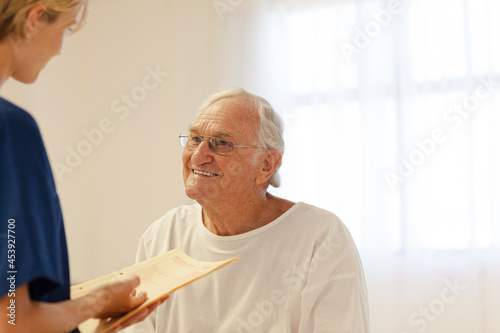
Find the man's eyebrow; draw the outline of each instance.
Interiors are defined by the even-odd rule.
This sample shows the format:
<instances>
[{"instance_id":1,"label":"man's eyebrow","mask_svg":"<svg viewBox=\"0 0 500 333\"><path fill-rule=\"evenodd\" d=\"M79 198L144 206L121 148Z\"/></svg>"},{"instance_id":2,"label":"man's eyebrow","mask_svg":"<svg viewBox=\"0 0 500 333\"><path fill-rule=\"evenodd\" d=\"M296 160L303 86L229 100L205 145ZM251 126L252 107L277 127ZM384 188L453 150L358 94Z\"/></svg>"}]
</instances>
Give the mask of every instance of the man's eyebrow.
<instances>
[{"instance_id":1,"label":"man's eyebrow","mask_svg":"<svg viewBox=\"0 0 500 333\"><path fill-rule=\"evenodd\" d=\"M217 132L216 135L218 137L222 137L233 138L234 136L234 135L228 132Z\"/></svg>"},{"instance_id":2,"label":"man's eyebrow","mask_svg":"<svg viewBox=\"0 0 500 333\"><path fill-rule=\"evenodd\" d=\"M214 136L217 137L221 137L234 138L234 136L232 133L221 131L217 132L216 132ZM200 132L197 127L193 126L189 126L188 130L189 130L190 133L195 133L199 134Z\"/></svg>"}]
</instances>

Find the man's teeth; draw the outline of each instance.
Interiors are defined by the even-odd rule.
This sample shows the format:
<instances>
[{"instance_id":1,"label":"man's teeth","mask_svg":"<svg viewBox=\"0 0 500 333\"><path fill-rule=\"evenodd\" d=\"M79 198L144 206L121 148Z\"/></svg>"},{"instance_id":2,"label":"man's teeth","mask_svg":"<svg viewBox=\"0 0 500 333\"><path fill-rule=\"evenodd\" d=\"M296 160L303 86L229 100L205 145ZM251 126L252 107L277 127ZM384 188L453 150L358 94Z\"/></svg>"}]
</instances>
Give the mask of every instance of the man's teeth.
<instances>
[{"instance_id":1,"label":"man's teeth","mask_svg":"<svg viewBox=\"0 0 500 333\"><path fill-rule=\"evenodd\" d=\"M212 176L217 176L217 174L213 173L205 172L194 170L193 170L195 174L197 174L211 177Z\"/></svg>"}]
</instances>

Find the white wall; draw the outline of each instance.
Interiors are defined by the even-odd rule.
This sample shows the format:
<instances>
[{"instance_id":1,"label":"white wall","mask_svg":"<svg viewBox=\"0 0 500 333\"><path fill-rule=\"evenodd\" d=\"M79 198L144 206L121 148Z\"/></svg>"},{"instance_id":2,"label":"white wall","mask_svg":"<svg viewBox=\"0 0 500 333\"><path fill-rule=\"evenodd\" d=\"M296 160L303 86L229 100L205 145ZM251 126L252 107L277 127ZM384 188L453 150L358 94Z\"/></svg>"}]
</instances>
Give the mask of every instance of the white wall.
<instances>
[{"instance_id":1,"label":"white wall","mask_svg":"<svg viewBox=\"0 0 500 333\"><path fill-rule=\"evenodd\" d=\"M224 64L213 56L222 24L210 1L186 2L182 1L148 0L144 1L97 0L91 2L87 25L78 33L66 39L62 54L51 61L34 85L26 86L11 80L2 87L2 96L28 109L38 121L53 168L62 205L69 247L72 282L77 283L133 264L139 237L150 224L171 208L190 201L184 194L180 159L181 151L177 137L194 120L197 107L210 94L228 86L223 84L217 73ZM58 171L57 162L67 166L68 147L75 150L89 148L84 141L89 141L81 131L97 129L102 121L107 122L108 133L103 134L102 140L91 146L91 152L69 171ZM133 93L140 100L135 108L129 107L130 112L125 115L126 104L119 101L122 95ZM169 74L167 78L151 79L147 68ZM115 106L120 112L113 112L112 103L118 98ZM150 91L142 89L144 78Z\"/></svg>"}]
</instances>

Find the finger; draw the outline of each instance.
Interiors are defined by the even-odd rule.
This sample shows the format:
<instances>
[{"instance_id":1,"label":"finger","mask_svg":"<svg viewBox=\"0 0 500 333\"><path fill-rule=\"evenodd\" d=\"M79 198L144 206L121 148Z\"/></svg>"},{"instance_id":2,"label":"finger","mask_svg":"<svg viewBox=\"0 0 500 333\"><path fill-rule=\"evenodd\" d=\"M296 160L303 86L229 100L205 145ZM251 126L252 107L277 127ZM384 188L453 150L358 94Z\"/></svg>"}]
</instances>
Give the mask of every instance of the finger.
<instances>
[{"instance_id":1,"label":"finger","mask_svg":"<svg viewBox=\"0 0 500 333\"><path fill-rule=\"evenodd\" d=\"M149 305L147 308L150 312L153 312L160 304L161 306L161 302L156 302L154 303Z\"/></svg>"},{"instance_id":2,"label":"finger","mask_svg":"<svg viewBox=\"0 0 500 333\"><path fill-rule=\"evenodd\" d=\"M141 292L135 296L133 297L136 299L145 299L143 300L147 299L147 293L143 291Z\"/></svg>"},{"instance_id":3,"label":"finger","mask_svg":"<svg viewBox=\"0 0 500 333\"><path fill-rule=\"evenodd\" d=\"M134 308L145 302L147 299L147 294L144 292L140 292L139 294L133 297L132 298L132 307Z\"/></svg>"},{"instance_id":4,"label":"finger","mask_svg":"<svg viewBox=\"0 0 500 333\"><path fill-rule=\"evenodd\" d=\"M132 275L132 276L125 280L125 281L131 288L132 289L138 287L140 283L140 278L136 275Z\"/></svg>"},{"instance_id":5,"label":"finger","mask_svg":"<svg viewBox=\"0 0 500 333\"><path fill-rule=\"evenodd\" d=\"M147 308L129 318L125 321L120 324L121 329L125 328L134 324L142 321L147 318L147 316L151 313Z\"/></svg>"},{"instance_id":6,"label":"finger","mask_svg":"<svg viewBox=\"0 0 500 333\"><path fill-rule=\"evenodd\" d=\"M168 300L170 296L166 296L166 297L162 299L157 302L159 304L157 304L158 306L162 304Z\"/></svg>"},{"instance_id":7,"label":"finger","mask_svg":"<svg viewBox=\"0 0 500 333\"><path fill-rule=\"evenodd\" d=\"M156 310L157 306L158 307L166 301L169 297L168 295L167 297L156 302L149 305L147 308L149 311L151 313Z\"/></svg>"},{"instance_id":8,"label":"finger","mask_svg":"<svg viewBox=\"0 0 500 333\"><path fill-rule=\"evenodd\" d=\"M124 291L129 293L131 296L135 296L135 294L132 295L133 292L136 287L139 286L140 282L140 278L136 275L132 275L134 276L129 277L118 282L119 283L120 283L122 288L124 288Z\"/></svg>"}]
</instances>

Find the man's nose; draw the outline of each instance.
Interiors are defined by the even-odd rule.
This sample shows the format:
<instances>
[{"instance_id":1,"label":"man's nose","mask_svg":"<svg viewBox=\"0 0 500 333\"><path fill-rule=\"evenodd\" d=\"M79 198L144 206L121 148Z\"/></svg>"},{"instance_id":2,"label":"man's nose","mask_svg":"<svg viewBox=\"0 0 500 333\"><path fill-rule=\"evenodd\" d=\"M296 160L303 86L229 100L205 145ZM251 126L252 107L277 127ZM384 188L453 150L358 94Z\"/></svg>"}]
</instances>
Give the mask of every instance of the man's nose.
<instances>
[{"instance_id":1,"label":"man's nose","mask_svg":"<svg viewBox=\"0 0 500 333\"><path fill-rule=\"evenodd\" d=\"M199 165L213 161L213 153L210 149L209 143L207 140L203 140L200 144L194 151L193 155L191 156L191 160L197 165Z\"/></svg>"}]
</instances>

